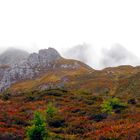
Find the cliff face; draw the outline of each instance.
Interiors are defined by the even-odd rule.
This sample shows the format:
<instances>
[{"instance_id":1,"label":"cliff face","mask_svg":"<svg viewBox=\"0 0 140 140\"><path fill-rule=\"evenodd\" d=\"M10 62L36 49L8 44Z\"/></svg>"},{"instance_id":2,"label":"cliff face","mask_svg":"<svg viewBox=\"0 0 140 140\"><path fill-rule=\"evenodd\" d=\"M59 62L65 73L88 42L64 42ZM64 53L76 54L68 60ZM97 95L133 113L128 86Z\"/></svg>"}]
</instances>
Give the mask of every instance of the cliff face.
<instances>
[{"instance_id":1,"label":"cliff face","mask_svg":"<svg viewBox=\"0 0 140 140\"><path fill-rule=\"evenodd\" d=\"M47 72L47 70L52 70L60 68L67 69L71 68L72 69L78 68L80 64L79 64L75 61L74 63L70 64L66 64L62 62L63 63L59 64L56 62L60 60L65 60L65 59L61 57L61 56L56 50L52 48L47 48L49 49L43 49L38 51L40 52L36 53L33 53L21 59L18 57L13 56L10 60L5 63L1 63L0 70L0 91L2 91L10 87L11 85L12 84L22 80L31 79L37 76L43 72ZM14 63L10 63L13 61L9 61L12 59L13 60L15 60ZM9 55L7 56L4 57L9 57Z\"/></svg>"}]
</instances>

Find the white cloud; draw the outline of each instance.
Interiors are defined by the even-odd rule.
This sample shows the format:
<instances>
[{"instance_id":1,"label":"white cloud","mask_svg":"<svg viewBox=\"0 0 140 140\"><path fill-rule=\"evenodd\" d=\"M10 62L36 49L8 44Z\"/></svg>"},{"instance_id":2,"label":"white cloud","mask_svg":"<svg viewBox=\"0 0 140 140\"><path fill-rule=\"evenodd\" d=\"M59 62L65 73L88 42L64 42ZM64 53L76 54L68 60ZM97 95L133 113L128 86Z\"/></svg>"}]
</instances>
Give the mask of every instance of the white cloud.
<instances>
[{"instance_id":1,"label":"white cloud","mask_svg":"<svg viewBox=\"0 0 140 140\"><path fill-rule=\"evenodd\" d=\"M132 66L140 65L140 58L135 55L124 47L122 45L118 44L113 44L110 49L104 48L101 50L97 50L96 47L94 47L88 44L84 43L83 44L72 47L69 49L68 49L62 53L66 58L71 58L79 60L87 64L96 69L102 69L106 67L110 67L122 65L134 65Z\"/></svg>"},{"instance_id":2,"label":"white cloud","mask_svg":"<svg viewBox=\"0 0 140 140\"><path fill-rule=\"evenodd\" d=\"M112 44L116 43L120 43L133 53L138 56L140 51L140 43L139 39L140 35L140 21L139 17L140 9L140 1L138 0L80 0L29 0L23 0L25 1L17 0L5 0L0 2L0 51L7 47L11 47L15 46L19 48L25 49L31 52L43 48L53 47L57 49L62 52L63 50L84 42L86 42L92 45L91 50L99 50L103 48L109 49Z\"/></svg>"},{"instance_id":3,"label":"white cloud","mask_svg":"<svg viewBox=\"0 0 140 140\"><path fill-rule=\"evenodd\" d=\"M119 44L115 44L109 49L107 49L103 48L102 51L102 56L100 60L100 66L104 68L105 67L109 67L123 65L134 65L132 66L140 65L140 59L132 53L126 49L126 48Z\"/></svg>"}]
</instances>

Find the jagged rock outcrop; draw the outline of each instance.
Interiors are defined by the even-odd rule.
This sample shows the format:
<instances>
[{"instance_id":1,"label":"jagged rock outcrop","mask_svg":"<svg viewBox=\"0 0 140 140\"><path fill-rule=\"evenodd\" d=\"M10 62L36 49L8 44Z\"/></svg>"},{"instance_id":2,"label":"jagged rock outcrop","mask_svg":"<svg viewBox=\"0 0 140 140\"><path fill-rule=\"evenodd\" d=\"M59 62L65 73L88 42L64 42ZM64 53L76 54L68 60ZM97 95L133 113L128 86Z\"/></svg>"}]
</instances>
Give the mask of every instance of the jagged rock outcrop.
<instances>
[{"instance_id":1,"label":"jagged rock outcrop","mask_svg":"<svg viewBox=\"0 0 140 140\"><path fill-rule=\"evenodd\" d=\"M49 49L45 49L39 50L39 51L38 55L37 53L33 53L29 56L28 61L28 63L32 68L37 67L49 67L52 62L57 60L61 58L60 54L54 49L52 48L47 48Z\"/></svg>"},{"instance_id":2,"label":"jagged rock outcrop","mask_svg":"<svg viewBox=\"0 0 140 140\"><path fill-rule=\"evenodd\" d=\"M8 60L10 61L7 60L5 65L1 65L0 68L0 90L1 92L6 89L10 87L11 85L12 84L18 81L29 79L31 79L39 75L41 72L46 71L51 69L62 68L64 69L69 68L75 69L75 68L79 67L79 63L78 65L76 62L72 64L62 64L58 65L56 60L63 59L59 53L54 49L52 48L47 48L49 49L45 49L39 50L39 53L34 53L30 54L27 58L19 61L17 60L13 63L11 64L12 61ZM10 56L13 61L15 58L15 56ZM6 56L9 57L9 56L10 55Z\"/></svg>"}]
</instances>

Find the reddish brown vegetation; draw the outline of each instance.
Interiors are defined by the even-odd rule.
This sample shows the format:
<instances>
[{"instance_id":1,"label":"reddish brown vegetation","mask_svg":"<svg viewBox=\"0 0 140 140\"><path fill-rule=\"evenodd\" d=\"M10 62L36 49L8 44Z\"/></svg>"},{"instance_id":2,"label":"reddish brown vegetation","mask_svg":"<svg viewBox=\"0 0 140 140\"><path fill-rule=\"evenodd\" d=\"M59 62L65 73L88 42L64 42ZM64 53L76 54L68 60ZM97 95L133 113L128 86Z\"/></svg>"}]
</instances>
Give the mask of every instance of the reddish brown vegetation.
<instances>
[{"instance_id":1,"label":"reddish brown vegetation","mask_svg":"<svg viewBox=\"0 0 140 140\"><path fill-rule=\"evenodd\" d=\"M91 72L87 71L82 72L78 71L58 71L52 76L50 72L50 77L45 76L35 80L36 81L27 81L22 83L18 83L12 86L11 90L9 90L10 94L9 98L1 97L0 104L0 139L15 139L19 140L25 138L25 129L29 124L29 120L31 120L33 116L33 112L36 110L40 110L42 112L46 110L48 102L54 102L58 110L58 114L54 117L50 125L47 126L49 130L52 135L59 135L61 138L58 139L75 140L140 140L140 107L139 98L140 96L139 91L135 91L139 87L137 79L140 75L134 76L137 72L137 70L130 69L129 72L121 71L119 67L116 73L109 73L112 69L100 71L95 71ZM123 102L127 104L127 108L121 112L117 112L112 114L108 114L104 117L102 112L101 105L106 98L116 96ZM37 88L43 83L47 84L51 80L54 85L60 82L63 77L67 78L68 82L62 88L54 86L55 89L41 90ZM136 100L136 104L127 103L132 97ZM133 81L133 89L131 85L131 78ZM26 91L23 91L25 87Z\"/></svg>"}]
</instances>

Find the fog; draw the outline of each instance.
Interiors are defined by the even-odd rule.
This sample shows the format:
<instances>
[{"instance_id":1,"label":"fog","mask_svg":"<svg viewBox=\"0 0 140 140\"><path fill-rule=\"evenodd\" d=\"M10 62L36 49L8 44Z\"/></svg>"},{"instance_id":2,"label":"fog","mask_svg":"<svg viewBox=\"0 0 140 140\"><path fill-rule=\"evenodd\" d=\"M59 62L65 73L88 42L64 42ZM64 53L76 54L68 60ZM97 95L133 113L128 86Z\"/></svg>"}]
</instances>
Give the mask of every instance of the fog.
<instances>
[{"instance_id":1,"label":"fog","mask_svg":"<svg viewBox=\"0 0 140 140\"><path fill-rule=\"evenodd\" d=\"M93 45L87 43L83 43L83 44L76 45L72 47L68 48L70 49L65 49L62 51L62 55L67 58L74 59L81 61L94 68L99 69L101 68L99 62L100 64L99 60L100 62L100 56L99 52L101 52L96 48L98 47L91 46Z\"/></svg>"},{"instance_id":2,"label":"fog","mask_svg":"<svg viewBox=\"0 0 140 140\"><path fill-rule=\"evenodd\" d=\"M99 50L91 45L84 43L83 44L72 47L64 52L63 53L65 57L76 59L81 61L87 64L96 69L102 69L108 67L113 67L121 65L131 65L133 66L140 65L140 58L135 55L130 51L128 50L123 46L119 44L113 44L112 46L105 48L99 49Z\"/></svg>"},{"instance_id":3,"label":"fog","mask_svg":"<svg viewBox=\"0 0 140 140\"><path fill-rule=\"evenodd\" d=\"M119 0L115 1L111 0L72 0L68 1L64 0L40 0L26 0L22 1L18 0L4 0L0 2L0 54L9 47L12 47L25 50L29 52L37 52L39 49L44 48L52 47L58 50L64 57L69 58L77 59L84 62L92 67L96 69L101 69L105 67L129 64L134 65L140 64L138 56L140 57L139 53L140 51L140 43L139 39L140 35L140 21L139 17L140 9L140 0L131 1L133 0ZM114 43L121 43L117 44Z\"/></svg>"},{"instance_id":4,"label":"fog","mask_svg":"<svg viewBox=\"0 0 140 140\"><path fill-rule=\"evenodd\" d=\"M140 65L140 58L134 54L129 50L125 47L120 44L114 44L108 47L103 47L100 49L96 46L86 43L82 43L82 44L75 45L71 47L67 48L65 47L61 49L61 48L54 47L64 58L73 59L75 59L83 62L95 69L102 69L108 67L112 67L122 65L131 65L133 66ZM31 46L29 50L27 47L22 47L15 46L11 47L0 47L1 48L0 51L2 53L8 49L12 50L13 48L20 49L24 50L30 53L34 52L38 52L39 49L49 48L47 47L41 47L41 46L36 48L32 47ZM52 47L54 46L50 46L48 47Z\"/></svg>"}]
</instances>

